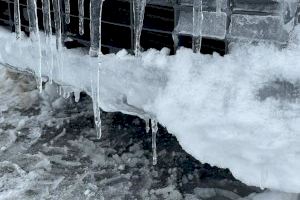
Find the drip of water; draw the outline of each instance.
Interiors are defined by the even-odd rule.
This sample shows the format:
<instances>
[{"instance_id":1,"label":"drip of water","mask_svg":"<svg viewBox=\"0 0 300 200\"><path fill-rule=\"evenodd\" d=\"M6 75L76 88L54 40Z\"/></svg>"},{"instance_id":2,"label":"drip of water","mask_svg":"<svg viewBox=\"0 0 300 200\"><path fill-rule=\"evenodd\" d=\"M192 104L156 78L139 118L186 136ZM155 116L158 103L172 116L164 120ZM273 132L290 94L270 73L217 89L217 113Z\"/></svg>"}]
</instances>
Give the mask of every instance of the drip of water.
<instances>
[{"instance_id":1,"label":"drip of water","mask_svg":"<svg viewBox=\"0 0 300 200\"><path fill-rule=\"evenodd\" d=\"M64 0L65 10L65 23L68 24L70 23L70 0Z\"/></svg>"},{"instance_id":2,"label":"drip of water","mask_svg":"<svg viewBox=\"0 0 300 200\"><path fill-rule=\"evenodd\" d=\"M15 0L14 3L14 23L15 27L16 39L19 39L21 36L21 24L20 13L20 9L19 0Z\"/></svg>"},{"instance_id":3,"label":"drip of water","mask_svg":"<svg viewBox=\"0 0 300 200\"><path fill-rule=\"evenodd\" d=\"M202 0L194 0L193 3L193 49L194 53L199 53L201 49L202 41L202 36L201 32L203 19L202 4Z\"/></svg>"},{"instance_id":4,"label":"drip of water","mask_svg":"<svg viewBox=\"0 0 300 200\"><path fill-rule=\"evenodd\" d=\"M95 126L97 134L97 139L100 139L102 135L102 131L101 126L102 125L101 120L100 100L100 99L100 68L99 66L97 73L97 82L95 85L91 79L91 89L93 105L94 117Z\"/></svg>"},{"instance_id":5,"label":"drip of water","mask_svg":"<svg viewBox=\"0 0 300 200\"><path fill-rule=\"evenodd\" d=\"M156 139L157 134L158 130L158 123L157 121L152 119L151 121L152 135L152 143L153 159L153 165L156 165L157 163L157 154Z\"/></svg>"},{"instance_id":6,"label":"drip of water","mask_svg":"<svg viewBox=\"0 0 300 200\"><path fill-rule=\"evenodd\" d=\"M38 88L41 93L42 91L42 55L41 42L40 37L38 24L37 9L36 1L34 0L27 0L27 7L29 22L29 28L31 41L34 43L37 43L38 51L39 65L38 74L38 78L36 78Z\"/></svg>"},{"instance_id":7,"label":"drip of water","mask_svg":"<svg viewBox=\"0 0 300 200\"><path fill-rule=\"evenodd\" d=\"M101 44L102 44L101 40L101 36L102 28L101 30L102 12L103 4L104 0L91 0L90 5L90 39L91 37L90 43L91 43L89 52L90 56L95 57L102 55L101 48Z\"/></svg>"},{"instance_id":8,"label":"drip of water","mask_svg":"<svg viewBox=\"0 0 300 200\"><path fill-rule=\"evenodd\" d=\"M84 34L84 0L78 0L78 4L79 18L79 34L82 35Z\"/></svg>"},{"instance_id":9,"label":"drip of water","mask_svg":"<svg viewBox=\"0 0 300 200\"><path fill-rule=\"evenodd\" d=\"M133 5L134 29L134 51L136 56L138 56L140 54L141 50L140 41L143 24L144 19L145 9L147 3L146 0L133 0Z\"/></svg>"}]
</instances>

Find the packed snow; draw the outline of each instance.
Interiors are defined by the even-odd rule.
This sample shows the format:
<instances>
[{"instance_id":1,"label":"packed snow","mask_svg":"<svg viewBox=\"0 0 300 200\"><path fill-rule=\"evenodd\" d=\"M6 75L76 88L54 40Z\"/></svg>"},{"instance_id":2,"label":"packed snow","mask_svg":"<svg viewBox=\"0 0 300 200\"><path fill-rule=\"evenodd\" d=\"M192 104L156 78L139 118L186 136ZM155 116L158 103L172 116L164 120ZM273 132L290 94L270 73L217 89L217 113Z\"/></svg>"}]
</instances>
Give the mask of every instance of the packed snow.
<instances>
[{"instance_id":1,"label":"packed snow","mask_svg":"<svg viewBox=\"0 0 300 200\"><path fill-rule=\"evenodd\" d=\"M20 70L28 70L34 72L38 76L40 72L45 77L62 85L62 90L66 97L76 87L76 92L82 90L93 96L92 91L99 91L97 103L103 110L111 112L117 111L138 116L145 119L155 119L175 135L184 149L198 160L231 170L234 176L246 184L283 191L296 193L300 192L300 162L299 143L300 139L299 92L300 67L299 69L300 46L299 42L300 28L296 27L287 48L281 49L269 44L237 46L232 46L229 54L223 57L217 54L209 55L194 54L190 49L181 49L173 56L169 56L167 48L160 51L151 49L143 53L138 57L130 56L124 49L116 54L104 55L98 58L91 58L81 50L71 50L61 49L59 53L52 51L45 45L42 33L40 48L37 42L24 37L17 41L15 35L1 29L0 42L0 62L6 65L14 66ZM41 59L42 69L38 67ZM38 53L41 47L42 54Z\"/></svg>"}]
</instances>

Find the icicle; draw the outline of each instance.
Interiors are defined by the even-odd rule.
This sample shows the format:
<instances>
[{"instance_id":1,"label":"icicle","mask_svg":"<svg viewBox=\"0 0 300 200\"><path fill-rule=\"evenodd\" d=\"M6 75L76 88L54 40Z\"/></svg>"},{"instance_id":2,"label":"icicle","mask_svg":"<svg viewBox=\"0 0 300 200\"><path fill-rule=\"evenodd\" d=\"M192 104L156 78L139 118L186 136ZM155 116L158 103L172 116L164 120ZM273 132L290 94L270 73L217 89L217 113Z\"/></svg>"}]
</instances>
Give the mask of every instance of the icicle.
<instances>
[{"instance_id":1,"label":"icicle","mask_svg":"<svg viewBox=\"0 0 300 200\"><path fill-rule=\"evenodd\" d=\"M149 124L150 119L148 118L146 118L145 121L145 125L146 133L149 133L150 129L150 122Z\"/></svg>"},{"instance_id":2,"label":"icicle","mask_svg":"<svg viewBox=\"0 0 300 200\"><path fill-rule=\"evenodd\" d=\"M62 45L61 40L62 42L61 35L61 14L60 1L58 0L51 0L53 1L54 17L55 26L56 42L56 48L57 50L61 50Z\"/></svg>"},{"instance_id":3,"label":"icicle","mask_svg":"<svg viewBox=\"0 0 300 200\"><path fill-rule=\"evenodd\" d=\"M90 5L90 39L91 37L90 44L90 50L89 52L90 56L95 57L102 55L101 50L101 43L102 45L101 38L101 32L102 10L104 0L91 0Z\"/></svg>"},{"instance_id":4,"label":"icicle","mask_svg":"<svg viewBox=\"0 0 300 200\"><path fill-rule=\"evenodd\" d=\"M65 23L68 24L70 23L70 0L64 0L65 12Z\"/></svg>"},{"instance_id":5,"label":"icicle","mask_svg":"<svg viewBox=\"0 0 300 200\"><path fill-rule=\"evenodd\" d=\"M94 115L94 119L97 135L97 139L100 139L102 135L101 124L101 118L100 101L100 68L98 68L97 77L96 89L95 86L95 85L91 79L91 89L93 104Z\"/></svg>"},{"instance_id":6,"label":"icicle","mask_svg":"<svg viewBox=\"0 0 300 200\"><path fill-rule=\"evenodd\" d=\"M38 24L37 9L36 0L27 0L27 8L29 21L29 25L30 37L32 41L33 42L37 42L39 59L39 65L37 83L40 92L42 92L42 53L40 37Z\"/></svg>"},{"instance_id":7,"label":"icicle","mask_svg":"<svg viewBox=\"0 0 300 200\"><path fill-rule=\"evenodd\" d=\"M46 37L50 37L52 34L51 18L50 9L50 1L48 0L42 0L42 4L43 20L43 24L44 30Z\"/></svg>"},{"instance_id":8,"label":"icicle","mask_svg":"<svg viewBox=\"0 0 300 200\"><path fill-rule=\"evenodd\" d=\"M79 34L82 35L84 34L84 0L78 0L78 4L79 20Z\"/></svg>"},{"instance_id":9,"label":"icicle","mask_svg":"<svg viewBox=\"0 0 300 200\"><path fill-rule=\"evenodd\" d=\"M156 165L157 163L157 153L156 142L156 138L158 130L158 124L156 120L151 120L152 132L152 143L153 159L153 165Z\"/></svg>"},{"instance_id":10,"label":"icicle","mask_svg":"<svg viewBox=\"0 0 300 200\"><path fill-rule=\"evenodd\" d=\"M20 13L20 9L19 0L15 0L14 3L14 23L15 27L16 39L19 39L21 36L21 24Z\"/></svg>"},{"instance_id":11,"label":"icicle","mask_svg":"<svg viewBox=\"0 0 300 200\"><path fill-rule=\"evenodd\" d=\"M219 14L221 13L222 5L222 0L216 0L216 13Z\"/></svg>"},{"instance_id":12,"label":"icicle","mask_svg":"<svg viewBox=\"0 0 300 200\"><path fill-rule=\"evenodd\" d=\"M134 24L134 51L136 56L140 54L141 49L140 42L141 34L143 25L145 9L146 5L146 0L133 0L133 6Z\"/></svg>"},{"instance_id":13,"label":"icicle","mask_svg":"<svg viewBox=\"0 0 300 200\"><path fill-rule=\"evenodd\" d=\"M202 41L202 37L201 33L203 17L202 6L202 0L194 0L193 5L193 49L194 53L199 53L201 49Z\"/></svg>"},{"instance_id":14,"label":"icicle","mask_svg":"<svg viewBox=\"0 0 300 200\"><path fill-rule=\"evenodd\" d=\"M80 91L78 90L74 90L74 95L76 104L78 101L79 103L80 97Z\"/></svg>"}]
</instances>

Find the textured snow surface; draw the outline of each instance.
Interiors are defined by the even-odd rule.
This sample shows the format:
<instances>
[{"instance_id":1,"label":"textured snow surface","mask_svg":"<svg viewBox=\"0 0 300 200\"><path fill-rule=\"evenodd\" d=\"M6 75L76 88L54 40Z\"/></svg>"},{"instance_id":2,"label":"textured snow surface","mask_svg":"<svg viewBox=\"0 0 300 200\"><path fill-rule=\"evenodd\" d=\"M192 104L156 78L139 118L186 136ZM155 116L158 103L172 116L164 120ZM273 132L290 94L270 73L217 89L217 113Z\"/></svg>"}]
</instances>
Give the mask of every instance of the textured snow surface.
<instances>
[{"instance_id":1,"label":"textured snow surface","mask_svg":"<svg viewBox=\"0 0 300 200\"><path fill-rule=\"evenodd\" d=\"M272 45L248 46L233 47L230 54L222 57L216 54L212 55L202 55L194 54L188 49L180 49L175 56L168 56L165 49L160 51L152 50L142 53L140 57L134 57L127 54L124 50L115 55L111 54L98 58L90 58L79 50L62 50L54 59L53 79L58 82L73 86L91 93L91 80L97 80L97 72L100 68L100 88L101 94L100 107L106 111L120 111L124 113L137 115L144 118L149 117L155 118L171 132L175 135L184 149L198 160L220 167L229 168L235 177L247 184L289 192L300 192L300 108L299 99L300 61L299 27L296 28L289 45L286 49L280 50ZM45 62L51 58L38 53L37 45L25 38L21 41L16 41L14 35L1 30L0 43L2 47L0 61L22 69L29 69L39 73L38 65L39 55L42 55L42 74L49 75L51 70ZM44 47L42 42L42 49L47 53L48 48Z\"/></svg>"}]
</instances>

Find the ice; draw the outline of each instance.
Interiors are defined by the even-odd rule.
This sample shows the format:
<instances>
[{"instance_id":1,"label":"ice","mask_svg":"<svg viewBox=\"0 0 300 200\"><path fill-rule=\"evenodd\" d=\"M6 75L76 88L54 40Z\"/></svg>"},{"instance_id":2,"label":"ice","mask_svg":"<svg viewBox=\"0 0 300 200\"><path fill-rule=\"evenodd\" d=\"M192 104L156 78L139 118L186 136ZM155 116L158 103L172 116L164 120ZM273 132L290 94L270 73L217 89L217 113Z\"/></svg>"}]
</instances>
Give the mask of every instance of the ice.
<instances>
[{"instance_id":1,"label":"ice","mask_svg":"<svg viewBox=\"0 0 300 200\"><path fill-rule=\"evenodd\" d=\"M141 51L141 47L140 42L143 25L145 10L147 2L147 0L133 0L133 6L134 24L134 52L137 57L139 55Z\"/></svg>"},{"instance_id":2,"label":"ice","mask_svg":"<svg viewBox=\"0 0 300 200\"><path fill-rule=\"evenodd\" d=\"M267 16L251 15L233 14L231 17L231 23L229 29L229 37L233 39L243 40L248 41L258 40L263 41L261 40L268 41L277 41L281 43L285 43L288 39L290 30L286 30L281 27L283 27L282 20L281 16Z\"/></svg>"},{"instance_id":3,"label":"ice","mask_svg":"<svg viewBox=\"0 0 300 200\"><path fill-rule=\"evenodd\" d=\"M202 0L194 0L193 3L193 47L192 47L194 52L197 53L199 53L201 49L202 41L202 27L203 17L202 4Z\"/></svg>"},{"instance_id":4,"label":"ice","mask_svg":"<svg viewBox=\"0 0 300 200\"><path fill-rule=\"evenodd\" d=\"M18 40L21 36L21 24L20 13L20 9L19 0L15 0L14 3L14 22L16 37Z\"/></svg>"},{"instance_id":5,"label":"ice","mask_svg":"<svg viewBox=\"0 0 300 200\"><path fill-rule=\"evenodd\" d=\"M68 24L70 23L70 0L64 0L65 12L65 23Z\"/></svg>"},{"instance_id":6,"label":"ice","mask_svg":"<svg viewBox=\"0 0 300 200\"><path fill-rule=\"evenodd\" d=\"M28 7L27 7L29 22L29 29L31 41L34 43L37 43L37 45L35 45L37 48L37 54L39 59L38 62L38 71L37 82L38 84L37 85L41 93L42 91L42 55L41 42L39 29L38 25L37 8L36 1L34 0L27 0L27 3Z\"/></svg>"},{"instance_id":7,"label":"ice","mask_svg":"<svg viewBox=\"0 0 300 200\"><path fill-rule=\"evenodd\" d=\"M104 0L91 0L90 5L90 50L89 52L90 56L95 57L99 56L102 54L101 51L101 27L102 13L102 9Z\"/></svg>"},{"instance_id":8,"label":"ice","mask_svg":"<svg viewBox=\"0 0 300 200\"><path fill-rule=\"evenodd\" d=\"M149 133L150 129L150 119L146 118L145 121L145 127L146 133Z\"/></svg>"},{"instance_id":9,"label":"ice","mask_svg":"<svg viewBox=\"0 0 300 200\"><path fill-rule=\"evenodd\" d=\"M84 0L78 0L78 4L79 20L79 34L82 35L84 34Z\"/></svg>"},{"instance_id":10,"label":"ice","mask_svg":"<svg viewBox=\"0 0 300 200\"><path fill-rule=\"evenodd\" d=\"M62 42L61 21L61 11L60 0L52 0L53 4L54 16L55 29L56 41L56 48L59 52L61 50L62 46Z\"/></svg>"},{"instance_id":11,"label":"ice","mask_svg":"<svg viewBox=\"0 0 300 200\"><path fill-rule=\"evenodd\" d=\"M93 102L94 120L96 130L97 134L97 139L100 139L102 135L101 125L102 127L101 118L100 101L100 66L97 71L97 77L96 81L91 80L91 94Z\"/></svg>"},{"instance_id":12,"label":"ice","mask_svg":"<svg viewBox=\"0 0 300 200\"><path fill-rule=\"evenodd\" d=\"M300 166L299 147L300 136L299 93L300 68L298 67L300 54L300 28L296 27L292 33L287 48L279 49L272 45L266 44L241 46L234 45L228 55L222 57L217 54L209 55L193 54L191 50L183 48L177 51L176 55L168 56L164 51L150 50L142 53L139 58L129 55L124 50L117 54L102 55L101 59L91 57L76 49L68 50L63 49L60 53L64 58L62 62L65 75L63 80L56 69L53 73L53 80L62 85L70 85L88 93L94 99L95 116L99 122L99 107L106 112L121 112L138 116L144 119L148 118L155 119L177 138L183 149L200 161L225 168L229 168L233 175L244 183L271 189L289 192L299 192L300 184L299 170ZM32 71L38 75L39 71L34 67L38 60L29 38L25 38L21 41L16 41L13 34L1 28L0 35L0 62L8 64L22 70ZM42 74L47 77L50 72L45 69ZM101 102L98 98L101 90Z\"/></svg>"},{"instance_id":13,"label":"ice","mask_svg":"<svg viewBox=\"0 0 300 200\"><path fill-rule=\"evenodd\" d=\"M222 40L225 39L226 35L227 18L227 14L223 12L220 13L203 11L203 18L201 32L202 37L218 39ZM193 25L192 21L193 16L192 11L188 10L184 10L180 11L180 14L178 23L176 27L175 28L175 36L179 34L180 35L193 35Z\"/></svg>"},{"instance_id":14,"label":"ice","mask_svg":"<svg viewBox=\"0 0 300 200\"><path fill-rule=\"evenodd\" d=\"M157 163L157 153L156 140L158 129L158 122L154 119L151 120L152 140L152 144L153 160L153 165L156 165Z\"/></svg>"},{"instance_id":15,"label":"ice","mask_svg":"<svg viewBox=\"0 0 300 200\"><path fill-rule=\"evenodd\" d=\"M222 9L223 0L216 0L216 10L217 14L220 14Z\"/></svg>"}]
</instances>

